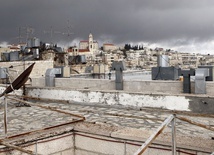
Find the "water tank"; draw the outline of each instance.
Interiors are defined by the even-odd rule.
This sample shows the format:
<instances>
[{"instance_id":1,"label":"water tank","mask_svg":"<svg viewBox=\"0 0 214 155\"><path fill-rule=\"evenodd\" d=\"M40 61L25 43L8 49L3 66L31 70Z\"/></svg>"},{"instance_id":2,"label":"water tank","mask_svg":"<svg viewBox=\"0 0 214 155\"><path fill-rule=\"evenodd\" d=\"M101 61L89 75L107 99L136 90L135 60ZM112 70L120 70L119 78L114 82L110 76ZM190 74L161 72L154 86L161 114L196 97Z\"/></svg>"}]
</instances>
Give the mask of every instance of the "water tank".
<instances>
[{"instance_id":1,"label":"water tank","mask_svg":"<svg viewBox=\"0 0 214 155\"><path fill-rule=\"evenodd\" d=\"M157 63L158 67L169 67L169 62L168 55L158 55Z\"/></svg>"},{"instance_id":2,"label":"water tank","mask_svg":"<svg viewBox=\"0 0 214 155\"><path fill-rule=\"evenodd\" d=\"M35 48L37 49L32 49L33 54L33 58L38 59L39 59L39 49Z\"/></svg>"},{"instance_id":3,"label":"water tank","mask_svg":"<svg viewBox=\"0 0 214 155\"><path fill-rule=\"evenodd\" d=\"M79 61L77 62L84 64L86 64L86 60L85 55L79 55L78 59L79 57Z\"/></svg>"},{"instance_id":4,"label":"water tank","mask_svg":"<svg viewBox=\"0 0 214 155\"><path fill-rule=\"evenodd\" d=\"M36 38L32 38L32 47L40 47L40 39Z\"/></svg>"},{"instance_id":5,"label":"water tank","mask_svg":"<svg viewBox=\"0 0 214 155\"><path fill-rule=\"evenodd\" d=\"M31 48L34 47L40 47L40 40L37 38L30 38L32 39L28 39L27 43L27 47Z\"/></svg>"},{"instance_id":6,"label":"water tank","mask_svg":"<svg viewBox=\"0 0 214 155\"><path fill-rule=\"evenodd\" d=\"M10 61L10 53L6 52L4 53L2 53L2 60L5 61Z\"/></svg>"},{"instance_id":7,"label":"water tank","mask_svg":"<svg viewBox=\"0 0 214 155\"><path fill-rule=\"evenodd\" d=\"M7 68L1 67L0 68L0 79L6 79L8 77L6 73L7 73Z\"/></svg>"},{"instance_id":8,"label":"water tank","mask_svg":"<svg viewBox=\"0 0 214 155\"><path fill-rule=\"evenodd\" d=\"M10 61L18 61L19 59L19 51L13 51L15 52L10 52Z\"/></svg>"}]
</instances>

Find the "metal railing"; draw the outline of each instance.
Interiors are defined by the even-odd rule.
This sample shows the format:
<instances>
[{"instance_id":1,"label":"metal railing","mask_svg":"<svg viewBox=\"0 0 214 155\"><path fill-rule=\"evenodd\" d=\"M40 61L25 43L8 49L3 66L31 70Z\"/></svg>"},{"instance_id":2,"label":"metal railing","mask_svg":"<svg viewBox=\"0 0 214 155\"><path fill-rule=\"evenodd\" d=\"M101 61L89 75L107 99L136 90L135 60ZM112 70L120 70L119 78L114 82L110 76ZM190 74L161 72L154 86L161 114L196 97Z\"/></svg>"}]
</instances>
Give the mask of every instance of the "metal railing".
<instances>
[{"instance_id":1,"label":"metal railing","mask_svg":"<svg viewBox=\"0 0 214 155\"><path fill-rule=\"evenodd\" d=\"M7 110L8 106L7 99L9 99L24 103L31 106L36 106L45 109L53 111L60 113L62 113L66 115L69 115L75 118L76 116L76 119L74 119L70 122L62 124L61 125L74 123L80 121L84 121L85 119L85 117L81 115L75 114L65 111L64 110L49 106L45 106L38 104L22 100L17 98L21 96L11 95L5 95L3 96L4 112L4 130L6 139L7 139L8 133L8 128L7 123L8 125L7 118ZM27 150L21 147L22 146L18 146L5 142L3 141L5 140L0 140L0 145L3 145L9 148L20 151L21 152L32 155L41 155L36 152L38 152L37 147L37 142L35 145L35 152L31 151L32 150ZM16 98L11 97L11 96L15 96ZM42 132L45 129L41 129ZM55 126L50 126L52 127L47 127L50 128ZM38 129L37 132L39 131ZM57 126L59 126L58 124ZM33 134L33 131L32 132Z\"/></svg>"},{"instance_id":2,"label":"metal railing","mask_svg":"<svg viewBox=\"0 0 214 155\"><path fill-rule=\"evenodd\" d=\"M176 119L175 115L170 115L159 127L154 133L154 134L151 135L140 148L136 151L134 155L141 155L148 147L152 142L154 140L155 140L158 135L161 134L161 133L167 125L171 122L172 126L172 155L176 155L176 145L175 130L176 132L175 127L175 117Z\"/></svg>"},{"instance_id":3,"label":"metal railing","mask_svg":"<svg viewBox=\"0 0 214 155\"><path fill-rule=\"evenodd\" d=\"M146 151L146 150L153 141L161 134L165 127L169 125L171 122L172 132L172 155L176 155L176 126L175 124L176 118L178 119L189 123L206 129L209 130L214 131L214 129L213 127L198 123L183 117L177 116L175 114L168 116L165 120L158 128L142 145L134 154L135 155L140 155ZM213 155L214 155L214 152L210 154Z\"/></svg>"}]
</instances>

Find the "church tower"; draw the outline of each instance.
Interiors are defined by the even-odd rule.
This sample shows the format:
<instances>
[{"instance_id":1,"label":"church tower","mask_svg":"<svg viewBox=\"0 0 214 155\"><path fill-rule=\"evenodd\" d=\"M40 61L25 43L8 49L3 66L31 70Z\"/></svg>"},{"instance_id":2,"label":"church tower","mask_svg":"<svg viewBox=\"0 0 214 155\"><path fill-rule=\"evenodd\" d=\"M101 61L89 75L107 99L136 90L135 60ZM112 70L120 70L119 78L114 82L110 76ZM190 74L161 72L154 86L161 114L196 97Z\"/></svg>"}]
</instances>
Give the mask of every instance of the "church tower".
<instances>
[{"instance_id":1,"label":"church tower","mask_svg":"<svg viewBox=\"0 0 214 155\"><path fill-rule=\"evenodd\" d=\"M94 47L93 46L93 41L94 43L93 38L93 36L90 32L89 37L89 51L92 52L93 52Z\"/></svg>"}]
</instances>

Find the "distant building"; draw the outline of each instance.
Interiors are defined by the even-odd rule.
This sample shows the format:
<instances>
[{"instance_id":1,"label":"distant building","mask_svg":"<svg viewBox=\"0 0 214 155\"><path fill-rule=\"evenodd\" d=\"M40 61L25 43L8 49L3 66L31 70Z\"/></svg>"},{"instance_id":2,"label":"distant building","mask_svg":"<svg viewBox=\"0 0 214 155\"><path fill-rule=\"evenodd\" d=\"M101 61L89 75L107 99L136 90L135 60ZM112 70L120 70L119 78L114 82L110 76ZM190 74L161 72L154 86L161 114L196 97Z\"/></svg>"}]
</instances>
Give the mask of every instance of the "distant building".
<instances>
[{"instance_id":1,"label":"distant building","mask_svg":"<svg viewBox=\"0 0 214 155\"><path fill-rule=\"evenodd\" d=\"M20 45L16 45L12 44L14 45L9 45L8 47L10 50L10 52L15 51L19 51L20 49Z\"/></svg>"},{"instance_id":2,"label":"distant building","mask_svg":"<svg viewBox=\"0 0 214 155\"><path fill-rule=\"evenodd\" d=\"M113 51L118 49L117 46L113 45L115 44L106 43L104 44L103 45L103 51L107 52L108 51Z\"/></svg>"},{"instance_id":3,"label":"distant building","mask_svg":"<svg viewBox=\"0 0 214 155\"><path fill-rule=\"evenodd\" d=\"M69 47L68 50L69 55L71 55L75 56L79 55L79 49L75 46L71 47Z\"/></svg>"},{"instance_id":4,"label":"distant building","mask_svg":"<svg viewBox=\"0 0 214 155\"><path fill-rule=\"evenodd\" d=\"M98 50L99 50L98 42L93 39L93 36L90 32L89 37L87 42L87 40L81 41L80 40L79 47L79 54L82 55L87 55L91 54L92 55Z\"/></svg>"}]
</instances>

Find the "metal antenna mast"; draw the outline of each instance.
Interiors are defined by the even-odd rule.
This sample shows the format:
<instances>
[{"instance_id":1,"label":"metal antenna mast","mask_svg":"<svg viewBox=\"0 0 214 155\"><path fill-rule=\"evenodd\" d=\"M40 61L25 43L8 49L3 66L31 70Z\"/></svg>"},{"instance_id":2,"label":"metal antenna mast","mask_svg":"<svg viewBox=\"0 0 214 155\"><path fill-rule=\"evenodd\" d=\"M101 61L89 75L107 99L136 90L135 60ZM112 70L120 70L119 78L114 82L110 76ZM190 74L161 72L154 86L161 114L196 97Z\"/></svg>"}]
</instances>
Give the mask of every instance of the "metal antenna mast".
<instances>
[{"instance_id":1,"label":"metal antenna mast","mask_svg":"<svg viewBox=\"0 0 214 155\"><path fill-rule=\"evenodd\" d=\"M73 33L74 35L74 33L70 31L73 27L74 26L70 25L70 21L68 19L67 24L67 28L66 26L67 32L64 32L61 34L65 35L69 36L68 37L72 35Z\"/></svg>"},{"instance_id":2,"label":"metal antenna mast","mask_svg":"<svg viewBox=\"0 0 214 155\"><path fill-rule=\"evenodd\" d=\"M50 38L52 44L53 42L53 34L62 34L62 32L57 31L53 30L53 27L51 26L49 31L45 30L44 31L45 34L50 34Z\"/></svg>"}]
</instances>

